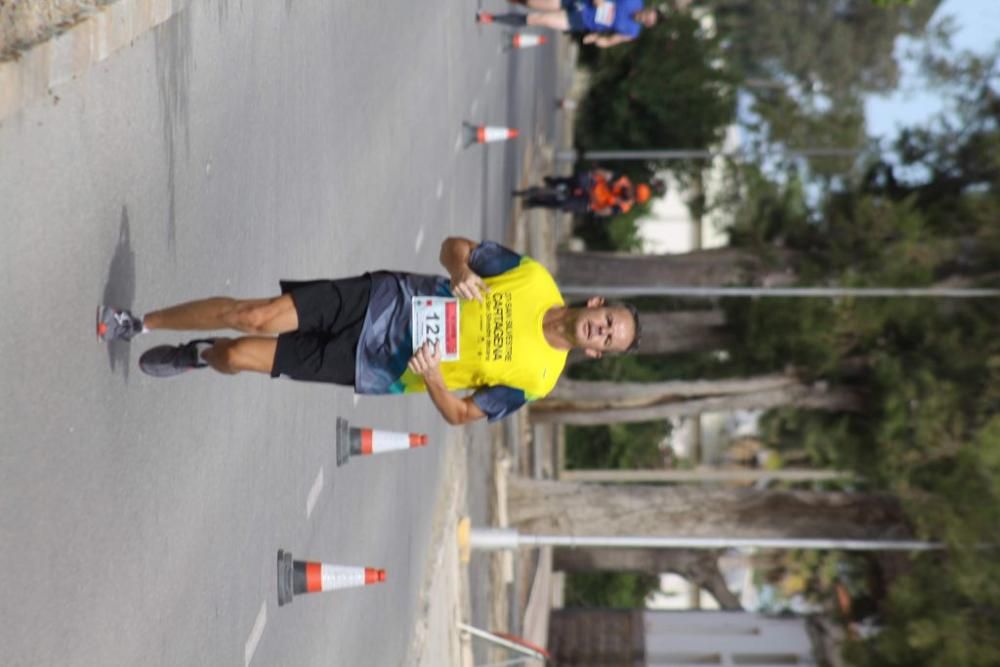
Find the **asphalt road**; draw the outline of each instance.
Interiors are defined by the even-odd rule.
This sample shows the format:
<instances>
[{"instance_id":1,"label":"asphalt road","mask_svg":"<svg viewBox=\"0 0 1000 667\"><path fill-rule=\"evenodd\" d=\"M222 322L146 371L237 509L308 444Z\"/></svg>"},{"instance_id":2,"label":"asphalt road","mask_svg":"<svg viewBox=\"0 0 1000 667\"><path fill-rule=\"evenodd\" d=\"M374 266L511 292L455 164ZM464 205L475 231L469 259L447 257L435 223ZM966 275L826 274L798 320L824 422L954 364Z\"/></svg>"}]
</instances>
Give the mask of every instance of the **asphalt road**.
<instances>
[{"instance_id":1,"label":"asphalt road","mask_svg":"<svg viewBox=\"0 0 1000 667\"><path fill-rule=\"evenodd\" d=\"M252 297L276 294L278 278L338 277L381 267L434 272L439 242L449 234L503 239L509 216L508 191L516 179L526 141L465 150L460 145L462 120L523 126L526 137L549 130L554 63L549 47L512 55L501 53L503 30L474 24L475 5L438 1L383 4L317 0L195 2L130 46L0 124L0 309L0 591L0 665L405 665L442 466L438 442L447 429L424 397L355 398L349 389L248 376L220 377L205 371L166 381L144 377L134 365L142 349L185 336L157 332L125 345L94 342L94 307L104 300L143 311L179 301L217 294ZM282 547L301 559L385 567L389 582L362 590L306 597L278 610L275 589L275 553ZM337 415L358 424L429 433L432 445L424 450L336 466L332 430Z\"/></svg>"}]
</instances>

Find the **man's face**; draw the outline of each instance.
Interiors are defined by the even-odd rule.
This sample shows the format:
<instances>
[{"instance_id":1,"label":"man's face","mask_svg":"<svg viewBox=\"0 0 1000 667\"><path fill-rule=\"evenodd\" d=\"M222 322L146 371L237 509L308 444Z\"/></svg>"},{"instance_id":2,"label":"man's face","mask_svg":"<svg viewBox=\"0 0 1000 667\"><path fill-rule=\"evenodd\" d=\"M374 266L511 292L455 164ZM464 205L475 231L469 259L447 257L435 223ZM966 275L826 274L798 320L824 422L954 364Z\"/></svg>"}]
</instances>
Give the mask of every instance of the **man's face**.
<instances>
[{"instance_id":1,"label":"man's face","mask_svg":"<svg viewBox=\"0 0 1000 667\"><path fill-rule=\"evenodd\" d=\"M627 308L619 306L606 307L601 301L598 305L589 306L575 311L576 317L572 327L573 346L584 350L588 357L599 358L605 351L621 352L627 350L635 338L635 321L631 313Z\"/></svg>"}]
</instances>

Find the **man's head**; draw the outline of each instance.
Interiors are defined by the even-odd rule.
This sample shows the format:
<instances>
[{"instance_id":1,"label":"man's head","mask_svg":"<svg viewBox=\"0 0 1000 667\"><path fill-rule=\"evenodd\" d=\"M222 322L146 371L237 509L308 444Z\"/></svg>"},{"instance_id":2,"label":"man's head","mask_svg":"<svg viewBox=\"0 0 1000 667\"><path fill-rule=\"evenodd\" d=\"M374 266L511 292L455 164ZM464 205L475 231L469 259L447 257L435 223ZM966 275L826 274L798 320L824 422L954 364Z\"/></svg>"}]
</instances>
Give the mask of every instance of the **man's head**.
<instances>
[{"instance_id":1,"label":"man's head","mask_svg":"<svg viewBox=\"0 0 1000 667\"><path fill-rule=\"evenodd\" d=\"M629 305L618 303L606 303L603 297L590 297L583 308L572 308L566 333L573 347L580 348L591 358L600 358L604 352L629 352L637 346L640 332L637 311Z\"/></svg>"},{"instance_id":2,"label":"man's head","mask_svg":"<svg viewBox=\"0 0 1000 667\"><path fill-rule=\"evenodd\" d=\"M644 183L640 183L636 188L635 198L638 203L642 204L648 202L651 197L652 192L650 186Z\"/></svg>"},{"instance_id":3,"label":"man's head","mask_svg":"<svg viewBox=\"0 0 1000 667\"><path fill-rule=\"evenodd\" d=\"M651 28L656 25L660 17L659 11L654 8L643 8L633 15L636 21L640 23L647 28Z\"/></svg>"}]
</instances>

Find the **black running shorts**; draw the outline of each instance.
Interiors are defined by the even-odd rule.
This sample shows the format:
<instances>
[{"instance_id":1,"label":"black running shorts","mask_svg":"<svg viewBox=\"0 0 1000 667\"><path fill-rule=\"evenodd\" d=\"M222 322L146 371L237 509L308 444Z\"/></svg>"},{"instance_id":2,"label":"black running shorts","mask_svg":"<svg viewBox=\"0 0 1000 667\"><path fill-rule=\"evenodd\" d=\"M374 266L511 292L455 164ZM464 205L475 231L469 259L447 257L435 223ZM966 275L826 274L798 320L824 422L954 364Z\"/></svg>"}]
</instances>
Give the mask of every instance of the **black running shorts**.
<instances>
[{"instance_id":1,"label":"black running shorts","mask_svg":"<svg viewBox=\"0 0 1000 667\"><path fill-rule=\"evenodd\" d=\"M371 278L366 274L358 277L337 280L297 281L280 281L282 294L291 294L298 317L298 330L279 335L271 376L283 376L298 380L333 383L354 386L356 353L370 298Z\"/></svg>"}]
</instances>

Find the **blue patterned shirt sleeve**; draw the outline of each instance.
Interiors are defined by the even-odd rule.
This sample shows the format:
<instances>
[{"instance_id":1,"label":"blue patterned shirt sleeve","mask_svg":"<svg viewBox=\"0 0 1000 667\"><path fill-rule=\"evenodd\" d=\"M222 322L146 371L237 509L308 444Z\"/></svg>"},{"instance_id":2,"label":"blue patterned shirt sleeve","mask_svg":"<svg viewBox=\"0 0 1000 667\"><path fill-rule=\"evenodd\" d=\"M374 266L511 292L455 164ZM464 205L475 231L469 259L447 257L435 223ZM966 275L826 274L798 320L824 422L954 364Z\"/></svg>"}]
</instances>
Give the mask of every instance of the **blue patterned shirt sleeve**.
<instances>
[{"instance_id":1,"label":"blue patterned shirt sleeve","mask_svg":"<svg viewBox=\"0 0 1000 667\"><path fill-rule=\"evenodd\" d=\"M527 403L527 397L523 390L501 385L479 388L473 395L473 401L487 416L490 422L498 420L514 412Z\"/></svg>"},{"instance_id":2,"label":"blue patterned shirt sleeve","mask_svg":"<svg viewBox=\"0 0 1000 667\"><path fill-rule=\"evenodd\" d=\"M490 277L504 273L520 265L522 256L495 242L489 241L484 241L474 248L469 259L469 266L477 274L482 277Z\"/></svg>"}]
</instances>

